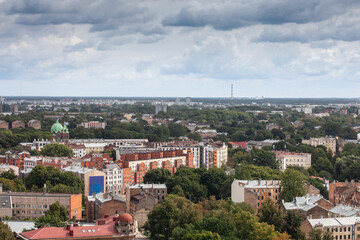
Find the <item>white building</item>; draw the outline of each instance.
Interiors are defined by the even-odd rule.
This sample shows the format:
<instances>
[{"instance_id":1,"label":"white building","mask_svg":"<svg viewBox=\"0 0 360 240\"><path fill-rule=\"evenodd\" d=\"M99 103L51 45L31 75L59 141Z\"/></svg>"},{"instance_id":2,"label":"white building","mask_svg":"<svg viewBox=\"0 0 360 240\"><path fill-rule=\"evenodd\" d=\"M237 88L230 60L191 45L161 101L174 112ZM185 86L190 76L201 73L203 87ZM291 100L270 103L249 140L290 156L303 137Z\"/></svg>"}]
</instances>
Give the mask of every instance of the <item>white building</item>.
<instances>
[{"instance_id":1,"label":"white building","mask_svg":"<svg viewBox=\"0 0 360 240\"><path fill-rule=\"evenodd\" d=\"M297 166L307 168L311 167L311 154L309 153L299 153L280 151L275 151L276 159L278 162L280 166L280 170L285 171L288 166Z\"/></svg>"},{"instance_id":2,"label":"white building","mask_svg":"<svg viewBox=\"0 0 360 240\"><path fill-rule=\"evenodd\" d=\"M0 173L6 172L10 170L13 170L15 175L18 176L19 174L19 167L12 165L4 164L0 164Z\"/></svg>"},{"instance_id":3,"label":"white building","mask_svg":"<svg viewBox=\"0 0 360 240\"><path fill-rule=\"evenodd\" d=\"M118 164L107 164L106 166L105 164L103 171L105 174L105 192L114 194L115 195L121 194L121 193L123 186L123 171Z\"/></svg>"},{"instance_id":4,"label":"white building","mask_svg":"<svg viewBox=\"0 0 360 240\"><path fill-rule=\"evenodd\" d=\"M79 124L77 124L77 127L92 128L100 128L105 129L106 125L106 123L104 122L94 121L91 121L87 122L83 122Z\"/></svg>"},{"instance_id":5,"label":"white building","mask_svg":"<svg viewBox=\"0 0 360 240\"><path fill-rule=\"evenodd\" d=\"M81 158L85 156L86 154L86 148L84 144L70 144L69 147L71 148L73 152L73 156L76 158Z\"/></svg>"}]
</instances>

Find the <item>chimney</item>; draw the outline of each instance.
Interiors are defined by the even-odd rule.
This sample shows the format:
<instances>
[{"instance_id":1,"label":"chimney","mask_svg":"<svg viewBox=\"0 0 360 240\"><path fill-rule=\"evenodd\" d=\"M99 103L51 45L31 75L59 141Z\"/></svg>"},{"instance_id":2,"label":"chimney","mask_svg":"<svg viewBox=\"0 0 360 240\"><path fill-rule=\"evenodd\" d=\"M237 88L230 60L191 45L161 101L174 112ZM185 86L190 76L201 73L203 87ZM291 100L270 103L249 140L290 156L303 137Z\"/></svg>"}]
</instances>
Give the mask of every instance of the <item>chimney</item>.
<instances>
[{"instance_id":1,"label":"chimney","mask_svg":"<svg viewBox=\"0 0 360 240\"><path fill-rule=\"evenodd\" d=\"M74 236L74 230L70 230L69 234L70 236Z\"/></svg>"},{"instance_id":2,"label":"chimney","mask_svg":"<svg viewBox=\"0 0 360 240\"><path fill-rule=\"evenodd\" d=\"M107 199L109 194L108 193L104 193L103 196L104 199Z\"/></svg>"},{"instance_id":3,"label":"chimney","mask_svg":"<svg viewBox=\"0 0 360 240\"><path fill-rule=\"evenodd\" d=\"M78 227L80 225L78 223L74 223L73 225L74 227Z\"/></svg>"},{"instance_id":4,"label":"chimney","mask_svg":"<svg viewBox=\"0 0 360 240\"><path fill-rule=\"evenodd\" d=\"M96 195L96 192L92 192L92 195L95 199Z\"/></svg>"},{"instance_id":5,"label":"chimney","mask_svg":"<svg viewBox=\"0 0 360 240\"><path fill-rule=\"evenodd\" d=\"M70 224L67 224L66 226L66 230L70 230Z\"/></svg>"}]
</instances>

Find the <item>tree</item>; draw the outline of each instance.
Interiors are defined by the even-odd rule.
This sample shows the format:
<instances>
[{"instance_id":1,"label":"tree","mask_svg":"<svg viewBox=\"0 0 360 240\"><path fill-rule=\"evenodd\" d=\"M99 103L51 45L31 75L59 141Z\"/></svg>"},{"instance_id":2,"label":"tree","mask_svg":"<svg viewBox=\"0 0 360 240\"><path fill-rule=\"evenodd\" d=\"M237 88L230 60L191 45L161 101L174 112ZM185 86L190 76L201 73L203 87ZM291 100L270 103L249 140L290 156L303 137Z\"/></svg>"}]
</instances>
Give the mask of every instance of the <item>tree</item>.
<instances>
[{"instance_id":1,"label":"tree","mask_svg":"<svg viewBox=\"0 0 360 240\"><path fill-rule=\"evenodd\" d=\"M162 168L158 168L150 171L145 174L143 181L146 183L165 183L166 181L171 175L170 171L166 169Z\"/></svg>"},{"instance_id":2,"label":"tree","mask_svg":"<svg viewBox=\"0 0 360 240\"><path fill-rule=\"evenodd\" d=\"M0 219L0 240L14 240L17 238L15 238L13 233L9 226Z\"/></svg>"},{"instance_id":3,"label":"tree","mask_svg":"<svg viewBox=\"0 0 360 240\"><path fill-rule=\"evenodd\" d=\"M194 141L201 141L201 135L198 133L189 133L188 136L188 138Z\"/></svg>"},{"instance_id":4,"label":"tree","mask_svg":"<svg viewBox=\"0 0 360 240\"><path fill-rule=\"evenodd\" d=\"M288 211L285 217L285 224L283 230L284 231L286 231L292 238L293 239L299 239L297 240L305 239L305 237L300 228L302 223L303 219L301 215L298 211Z\"/></svg>"},{"instance_id":5,"label":"tree","mask_svg":"<svg viewBox=\"0 0 360 240\"><path fill-rule=\"evenodd\" d=\"M270 225L274 225L276 230L281 232L285 223L285 216L284 212L277 207L275 202L271 199L267 198L264 202L259 210L258 216L260 222L265 222L269 224Z\"/></svg>"},{"instance_id":6,"label":"tree","mask_svg":"<svg viewBox=\"0 0 360 240\"><path fill-rule=\"evenodd\" d=\"M65 157L69 157L73 156L73 153L71 148L63 144L56 143L52 143L47 145L41 149L41 154L44 156L50 156Z\"/></svg>"},{"instance_id":7,"label":"tree","mask_svg":"<svg viewBox=\"0 0 360 240\"><path fill-rule=\"evenodd\" d=\"M186 132L186 128L182 125L178 123L169 123L168 126L170 132L170 136L175 137L185 136Z\"/></svg>"},{"instance_id":8,"label":"tree","mask_svg":"<svg viewBox=\"0 0 360 240\"><path fill-rule=\"evenodd\" d=\"M200 183L206 186L208 190L208 194L209 196L213 195L218 199L222 198L221 197L221 189L223 184L227 177L225 172L223 169L219 168L210 168L209 170L202 175L200 179Z\"/></svg>"},{"instance_id":9,"label":"tree","mask_svg":"<svg viewBox=\"0 0 360 240\"><path fill-rule=\"evenodd\" d=\"M273 169L277 169L279 168L279 164L276 160L275 153L271 152L261 149L257 149L253 148L251 151L251 163L253 163L258 166L267 166Z\"/></svg>"},{"instance_id":10,"label":"tree","mask_svg":"<svg viewBox=\"0 0 360 240\"><path fill-rule=\"evenodd\" d=\"M42 216L35 220L35 226L36 228L40 228L44 226L63 227L67 226L66 225L66 221L68 220L68 210L57 201L54 204L50 205L49 210Z\"/></svg>"},{"instance_id":11,"label":"tree","mask_svg":"<svg viewBox=\"0 0 360 240\"><path fill-rule=\"evenodd\" d=\"M195 204L191 202L185 198L178 196L173 195L169 194L162 203L155 206L153 210L149 213L147 222L144 227L150 231L152 236L160 235L164 235L168 239L172 235L172 231L177 227L185 227L186 224L194 223L201 220L201 214L197 210Z\"/></svg>"},{"instance_id":12,"label":"tree","mask_svg":"<svg viewBox=\"0 0 360 240\"><path fill-rule=\"evenodd\" d=\"M300 172L293 169L286 169L284 173L281 178L280 193L280 198L286 200L284 201L288 202L292 201L295 197L301 196L304 196L306 192L305 187L304 187L306 183L306 176Z\"/></svg>"}]
</instances>

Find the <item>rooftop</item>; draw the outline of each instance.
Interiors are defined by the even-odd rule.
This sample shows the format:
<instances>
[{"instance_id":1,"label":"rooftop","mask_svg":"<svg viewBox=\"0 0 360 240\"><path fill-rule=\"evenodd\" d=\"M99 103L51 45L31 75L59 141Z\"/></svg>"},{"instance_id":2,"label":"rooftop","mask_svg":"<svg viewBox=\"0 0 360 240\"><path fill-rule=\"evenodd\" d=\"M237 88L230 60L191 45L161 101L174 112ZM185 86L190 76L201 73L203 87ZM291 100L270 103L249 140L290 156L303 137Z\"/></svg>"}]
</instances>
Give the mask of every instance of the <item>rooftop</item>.
<instances>
[{"instance_id":1,"label":"rooftop","mask_svg":"<svg viewBox=\"0 0 360 240\"><path fill-rule=\"evenodd\" d=\"M320 224L324 226L322 227L330 227L347 226L354 225L356 221L357 222L360 221L360 217L343 217L341 218L332 218L314 219L307 219L311 225L313 228L314 226Z\"/></svg>"},{"instance_id":2,"label":"rooftop","mask_svg":"<svg viewBox=\"0 0 360 240\"><path fill-rule=\"evenodd\" d=\"M5 196L19 196L36 197L69 197L74 195L78 195L79 194L63 193L55 193L31 192L12 192L8 191L10 192L2 192L0 193L0 197Z\"/></svg>"},{"instance_id":3,"label":"rooftop","mask_svg":"<svg viewBox=\"0 0 360 240\"><path fill-rule=\"evenodd\" d=\"M139 184L131 186L130 185L130 189L136 189L141 188L145 189L158 188L166 188L168 187L164 184Z\"/></svg>"},{"instance_id":4,"label":"rooftop","mask_svg":"<svg viewBox=\"0 0 360 240\"><path fill-rule=\"evenodd\" d=\"M353 217L357 216L357 213L360 212L360 209L345 205L341 204L338 205L329 210L329 212L336 214L338 214L344 217Z\"/></svg>"},{"instance_id":5,"label":"rooftop","mask_svg":"<svg viewBox=\"0 0 360 240\"><path fill-rule=\"evenodd\" d=\"M234 182L238 182L239 184L243 184L245 188L279 188L281 181L279 180L234 180L233 185L234 183Z\"/></svg>"}]
</instances>

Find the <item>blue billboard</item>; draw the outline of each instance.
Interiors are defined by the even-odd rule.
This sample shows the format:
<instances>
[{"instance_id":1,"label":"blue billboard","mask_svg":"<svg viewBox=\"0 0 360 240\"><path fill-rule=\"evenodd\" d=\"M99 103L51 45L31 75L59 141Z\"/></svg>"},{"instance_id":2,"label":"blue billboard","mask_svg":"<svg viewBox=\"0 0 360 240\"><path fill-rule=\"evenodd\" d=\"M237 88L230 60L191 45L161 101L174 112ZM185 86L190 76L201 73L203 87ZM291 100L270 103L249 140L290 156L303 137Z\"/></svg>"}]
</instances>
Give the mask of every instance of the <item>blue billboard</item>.
<instances>
[{"instance_id":1,"label":"blue billboard","mask_svg":"<svg viewBox=\"0 0 360 240\"><path fill-rule=\"evenodd\" d=\"M97 193L102 192L104 192L104 176L90 176L89 179L89 195L92 195L93 192Z\"/></svg>"}]
</instances>

